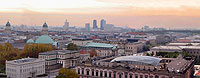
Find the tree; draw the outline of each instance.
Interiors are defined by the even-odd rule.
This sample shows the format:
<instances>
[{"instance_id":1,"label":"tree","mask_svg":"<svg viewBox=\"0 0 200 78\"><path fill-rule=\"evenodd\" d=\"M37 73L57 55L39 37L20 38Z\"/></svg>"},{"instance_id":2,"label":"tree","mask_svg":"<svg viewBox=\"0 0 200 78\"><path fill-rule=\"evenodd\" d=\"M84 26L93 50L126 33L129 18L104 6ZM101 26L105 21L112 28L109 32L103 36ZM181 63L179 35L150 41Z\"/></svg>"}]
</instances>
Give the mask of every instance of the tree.
<instances>
[{"instance_id":1,"label":"tree","mask_svg":"<svg viewBox=\"0 0 200 78\"><path fill-rule=\"evenodd\" d=\"M97 55L97 51L96 53L95 49L93 49L88 53L90 53L90 57L98 56Z\"/></svg>"},{"instance_id":2,"label":"tree","mask_svg":"<svg viewBox=\"0 0 200 78\"><path fill-rule=\"evenodd\" d=\"M11 60L18 59L19 53L20 52L19 49L13 47L11 43L6 42L5 44L1 45L0 46L0 70L1 72L5 72L5 61L8 60L8 61Z\"/></svg>"},{"instance_id":3,"label":"tree","mask_svg":"<svg viewBox=\"0 0 200 78\"><path fill-rule=\"evenodd\" d=\"M22 58L28 57L37 58L39 54L39 53L53 50L54 49L52 45L50 44L25 44L24 49L20 54L20 57L24 57Z\"/></svg>"},{"instance_id":4,"label":"tree","mask_svg":"<svg viewBox=\"0 0 200 78\"><path fill-rule=\"evenodd\" d=\"M77 45L73 43L71 43L67 45L67 50L78 50Z\"/></svg>"},{"instance_id":5,"label":"tree","mask_svg":"<svg viewBox=\"0 0 200 78\"><path fill-rule=\"evenodd\" d=\"M79 76L76 72L76 71L69 69L65 68L61 68L59 71L59 75L55 77L58 78L79 78Z\"/></svg>"}]
</instances>

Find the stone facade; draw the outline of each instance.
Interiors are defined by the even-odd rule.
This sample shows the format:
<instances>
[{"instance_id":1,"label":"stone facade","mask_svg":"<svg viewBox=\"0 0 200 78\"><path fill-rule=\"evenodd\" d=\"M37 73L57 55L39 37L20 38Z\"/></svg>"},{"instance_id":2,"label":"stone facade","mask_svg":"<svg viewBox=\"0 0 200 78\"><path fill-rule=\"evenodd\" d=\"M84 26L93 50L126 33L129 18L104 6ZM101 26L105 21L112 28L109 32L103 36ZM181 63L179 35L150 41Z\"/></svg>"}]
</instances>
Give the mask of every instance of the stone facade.
<instances>
[{"instance_id":1,"label":"stone facade","mask_svg":"<svg viewBox=\"0 0 200 78\"><path fill-rule=\"evenodd\" d=\"M23 59L8 61L6 61L6 73L7 77L12 78L21 78L36 77L38 75L46 74L45 73L45 60L33 58L23 58Z\"/></svg>"}]
</instances>

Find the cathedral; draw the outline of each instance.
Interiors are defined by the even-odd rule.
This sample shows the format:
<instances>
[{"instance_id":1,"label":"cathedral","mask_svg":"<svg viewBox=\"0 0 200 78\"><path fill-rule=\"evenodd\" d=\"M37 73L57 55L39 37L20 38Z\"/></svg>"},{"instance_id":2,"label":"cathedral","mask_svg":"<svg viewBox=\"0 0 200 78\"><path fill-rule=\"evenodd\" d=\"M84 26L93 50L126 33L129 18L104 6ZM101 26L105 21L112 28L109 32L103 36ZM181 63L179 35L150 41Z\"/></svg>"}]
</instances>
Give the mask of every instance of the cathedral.
<instances>
[{"instance_id":1,"label":"cathedral","mask_svg":"<svg viewBox=\"0 0 200 78\"><path fill-rule=\"evenodd\" d=\"M8 21L6 25L5 30L4 32L8 34L11 34L12 30L11 32L11 25L9 21Z\"/></svg>"},{"instance_id":2,"label":"cathedral","mask_svg":"<svg viewBox=\"0 0 200 78\"><path fill-rule=\"evenodd\" d=\"M41 35L48 35L48 24L47 26L46 21L43 25Z\"/></svg>"}]
</instances>

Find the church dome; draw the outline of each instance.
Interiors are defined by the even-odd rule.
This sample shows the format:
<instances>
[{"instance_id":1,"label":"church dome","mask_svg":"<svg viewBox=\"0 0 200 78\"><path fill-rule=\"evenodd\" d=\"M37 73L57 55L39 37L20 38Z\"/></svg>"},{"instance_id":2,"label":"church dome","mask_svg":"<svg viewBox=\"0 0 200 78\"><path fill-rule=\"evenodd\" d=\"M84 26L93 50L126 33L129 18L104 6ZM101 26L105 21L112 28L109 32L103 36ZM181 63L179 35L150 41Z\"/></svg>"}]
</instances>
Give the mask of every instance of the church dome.
<instances>
[{"instance_id":1,"label":"church dome","mask_svg":"<svg viewBox=\"0 0 200 78\"><path fill-rule=\"evenodd\" d=\"M48 27L48 24L47 26L46 21L43 25L43 27Z\"/></svg>"},{"instance_id":2,"label":"church dome","mask_svg":"<svg viewBox=\"0 0 200 78\"><path fill-rule=\"evenodd\" d=\"M11 26L9 22L9 20L6 25L7 26Z\"/></svg>"},{"instance_id":3,"label":"church dome","mask_svg":"<svg viewBox=\"0 0 200 78\"><path fill-rule=\"evenodd\" d=\"M26 43L34 43L34 40L33 39L29 39L29 41L28 39Z\"/></svg>"},{"instance_id":4,"label":"church dome","mask_svg":"<svg viewBox=\"0 0 200 78\"><path fill-rule=\"evenodd\" d=\"M48 44L54 44L53 38L52 40L48 35L43 35L39 37L38 37L35 42L35 43Z\"/></svg>"}]
</instances>

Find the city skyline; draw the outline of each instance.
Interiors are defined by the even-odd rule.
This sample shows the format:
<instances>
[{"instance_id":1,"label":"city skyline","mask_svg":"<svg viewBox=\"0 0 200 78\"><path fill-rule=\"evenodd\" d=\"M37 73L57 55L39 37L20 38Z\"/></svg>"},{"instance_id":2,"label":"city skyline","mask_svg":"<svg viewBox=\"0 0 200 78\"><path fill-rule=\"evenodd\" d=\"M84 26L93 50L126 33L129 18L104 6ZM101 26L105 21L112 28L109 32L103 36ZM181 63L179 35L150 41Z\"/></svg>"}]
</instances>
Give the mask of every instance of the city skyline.
<instances>
[{"instance_id":1,"label":"city skyline","mask_svg":"<svg viewBox=\"0 0 200 78\"><path fill-rule=\"evenodd\" d=\"M97 19L98 21L98 27L99 25L99 20L104 19L108 21L108 22L116 25L117 26L127 26L133 28L140 28L146 25L153 27L176 28L196 28L200 26L200 22L197 20L200 20L200 15L199 13L200 9L200 5L198 5L200 1L193 0L189 1L185 0L170 0L166 1L160 0L151 0L147 1L143 0L138 1L136 0L124 0L122 1L118 0L112 1L114 0L86 0L82 1L78 0L67 0L69 1L63 0L56 1L50 0L41 0L43 1L35 0L28 0L30 1L22 0L1 0L0 6L1 4L0 10L0 25L4 25L9 19L11 21L12 25L19 25L23 24L28 25L40 25L45 21L47 21L50 26L61 26L65 23L66 16L69 21L71 26L84 26L84 24L88 22L92 23L92 20ZM38 5L38 1L41 4L43 5Z\"/></svg>"}]
</instances>

